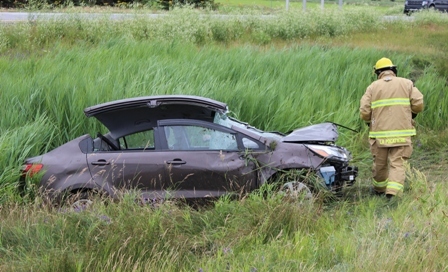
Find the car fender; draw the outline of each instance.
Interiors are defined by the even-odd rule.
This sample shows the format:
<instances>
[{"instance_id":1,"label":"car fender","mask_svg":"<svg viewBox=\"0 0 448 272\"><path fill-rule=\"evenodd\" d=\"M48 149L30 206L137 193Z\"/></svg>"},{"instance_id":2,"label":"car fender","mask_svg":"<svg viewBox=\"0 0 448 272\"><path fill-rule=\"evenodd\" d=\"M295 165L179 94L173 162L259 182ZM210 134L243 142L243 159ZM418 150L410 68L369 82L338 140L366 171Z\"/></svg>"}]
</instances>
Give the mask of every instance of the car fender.
<instances>
[{"instance_id":1,"label":"car fender","mask_svg":"<svg viewBox=\"0 0 448 272\"><path fill-rule=\"evenodd\" d=\"M306 148L295 149L296 154L291 154L294 150L293 146L297 146L297 144L285 143L279 145L274 152L270 152L259 156L257 159L260 163L259 178L261 184L271 180L278 174L293 169L316 169L324 162L324 158L318 156Z\"/></svg>"}]
</instances>

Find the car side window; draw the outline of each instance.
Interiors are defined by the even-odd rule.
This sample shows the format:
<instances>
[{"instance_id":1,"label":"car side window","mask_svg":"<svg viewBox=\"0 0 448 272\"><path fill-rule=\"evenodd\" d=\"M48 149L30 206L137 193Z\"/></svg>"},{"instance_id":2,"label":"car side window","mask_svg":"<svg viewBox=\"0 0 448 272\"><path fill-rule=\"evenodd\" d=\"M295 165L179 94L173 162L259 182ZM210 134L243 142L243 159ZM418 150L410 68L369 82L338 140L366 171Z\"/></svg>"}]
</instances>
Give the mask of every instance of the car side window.
<instances>
[{"instance_id":1,"label":"car side window","mask_svg":"<svg viewBox=\"0 0 448 272\"><path fill-rule=\"evenodd\" d=\"M167 143L169 148L169 149L176 150L237 150L238 148L236 137L234 134L224 132L201 126L188 125L184 126L164 126Z\"/></svg>"},{"instance_id":2,"label":"car side window","mask_svg":"<svg viewBox=\"0 0 448 272\"><path fill-rule=\"evenodd\" d=\"M120 147L124 150L128 149L135 150L152 150L155 148L154 139L154 132L151 128L151 130L147 130L145 131L139 132L125 136L119 139Z\"/></svg>"}]
</instances>

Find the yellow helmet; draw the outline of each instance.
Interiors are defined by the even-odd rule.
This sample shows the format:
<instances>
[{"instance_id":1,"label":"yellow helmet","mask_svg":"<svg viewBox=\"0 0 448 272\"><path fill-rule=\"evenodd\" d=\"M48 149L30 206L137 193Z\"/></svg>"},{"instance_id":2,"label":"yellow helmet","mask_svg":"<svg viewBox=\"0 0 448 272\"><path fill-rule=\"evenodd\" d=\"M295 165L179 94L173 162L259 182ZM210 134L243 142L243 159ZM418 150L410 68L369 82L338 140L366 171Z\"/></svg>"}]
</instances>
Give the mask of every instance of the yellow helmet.
<instances>
[{"instance_id":1,"label":"yellow helmet","mask_svg":"<svg viewBox=\"0 0 448 272\"><path fill-rule=\"evenodd\" d=\"M376 62L376 65L374 66L374 70L377 70L387 68L396 68L396 67L392 62L390 59L386 58L382 57L384 58L382 58Z\"/></svg>"}]
</instances>

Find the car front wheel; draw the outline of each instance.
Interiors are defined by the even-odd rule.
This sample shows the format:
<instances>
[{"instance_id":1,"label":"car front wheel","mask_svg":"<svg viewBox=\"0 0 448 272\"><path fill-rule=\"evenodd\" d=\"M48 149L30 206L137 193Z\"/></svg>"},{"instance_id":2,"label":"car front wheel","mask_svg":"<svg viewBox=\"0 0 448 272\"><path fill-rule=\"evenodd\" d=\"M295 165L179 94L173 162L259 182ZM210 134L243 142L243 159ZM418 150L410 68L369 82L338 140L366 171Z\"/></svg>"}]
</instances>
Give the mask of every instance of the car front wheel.
<instances>
[{"instance_id":1,"label":"car front wheel","mask_svg":"<svg viewBox=\"0 0 448 272\"><path fill-rule=\"evenodd\" d=\"M292 200L301 202L304 201L309 201L313 200L313 195L310 189L305 183L297 181L289 181L291 182L287 182L282 186L281 191L281 193L286 197Z\"/></svg>"}]
</instances>

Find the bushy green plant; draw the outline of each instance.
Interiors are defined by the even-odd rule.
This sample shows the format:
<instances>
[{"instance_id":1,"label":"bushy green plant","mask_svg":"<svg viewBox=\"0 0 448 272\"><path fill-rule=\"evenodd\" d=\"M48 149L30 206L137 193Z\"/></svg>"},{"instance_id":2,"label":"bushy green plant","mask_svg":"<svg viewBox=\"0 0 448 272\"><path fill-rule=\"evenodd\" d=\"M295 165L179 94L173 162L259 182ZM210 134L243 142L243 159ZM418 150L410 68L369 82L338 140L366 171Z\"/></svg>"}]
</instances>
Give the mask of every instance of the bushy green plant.
<instances>
[{"instance_id":1,"label":"bushy green plant","mask_svg":"<svg viewBox=\"0 0 448 272\"><path fill-rule=\"evenodd\" d=\"M250 14L221 16L213 13L207 14L191 7L175 8L168 14L154 18L149 18L141 14L136 14L130 20L116 21L109 19L107 13L102 16L86 20L82 15L75 13L68 15L62 20L36 18L26 23L20 23L0 26L1 33L0 44L3 51L15 48L50 47L55 43L61 42L71 44L82 42L97 44L102 41L111 39L128 38L142 40L180 40L200 44L209 41L227 44L238 39L243 39L247 36L262 36L266 39L279 39L288 41L308 37L326 36L331 37L347 35L354 32L379 30L383 27L378 19L381 15L375 12L341 11L330 10L326 11L312 10L308 12L299 11L283 12L274 15Z\"/></svg>"},{"instance_id":2,"label":"bushy green plant","mask_svg":"<svg viewBox=\"0 0 448 272\"><path fill-rule=\"evenodd\" d=\"M361 186L353 188L351 200L334 202L324 206L320 203L297 205L279 199L268 185L238 201L234 201L224 198L203 209L195 210L183 205L169 202L157 206L142 206L135 202L136 193L131 192L118 203L96 203L89 209L81 211L65 209L44 208L40 205L3 205L0 214L3 219L0 223L0 247L2 251L1 268L16 271L32 270L37 271L87 271L122 270L145 271L148 267L161 271L218 271L222 269L253 271L267 270L286 271L306 269L311 271L332 270L346 270L355 271L372 268L379 270L387 269L399 271L430 268L436 270L446 265L445 254L447 246L439 237L447 234L445 225L446 185L427 181L419 171L409 168L406 174L411 185L397 206L391 206L385 198L362 195L356 197L356 191L363 190Z\"/></svg>"}]
</instances>

